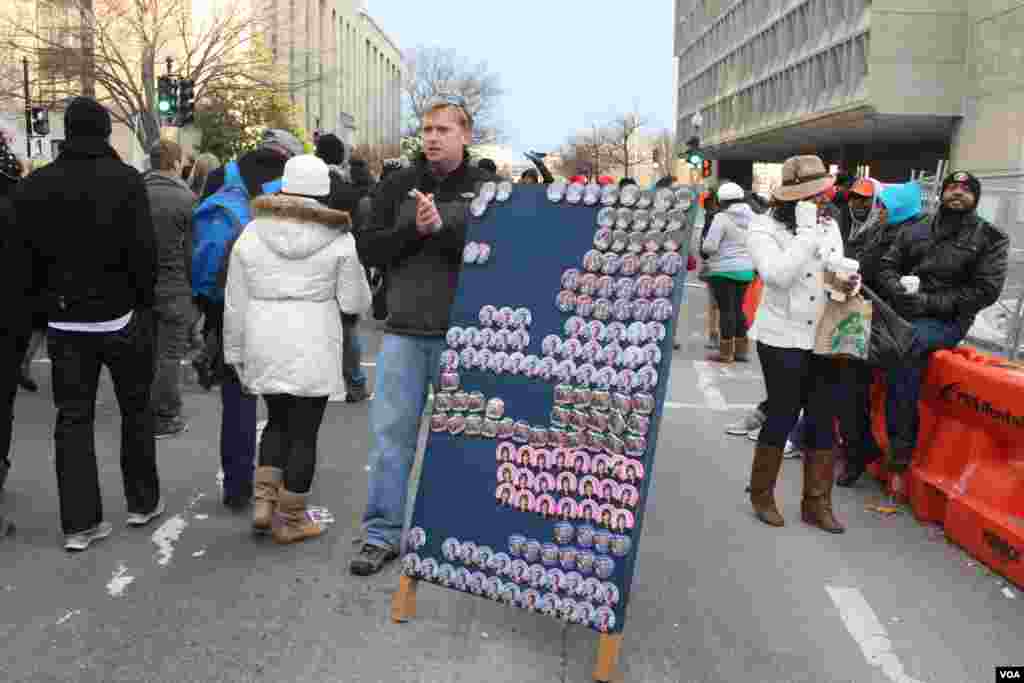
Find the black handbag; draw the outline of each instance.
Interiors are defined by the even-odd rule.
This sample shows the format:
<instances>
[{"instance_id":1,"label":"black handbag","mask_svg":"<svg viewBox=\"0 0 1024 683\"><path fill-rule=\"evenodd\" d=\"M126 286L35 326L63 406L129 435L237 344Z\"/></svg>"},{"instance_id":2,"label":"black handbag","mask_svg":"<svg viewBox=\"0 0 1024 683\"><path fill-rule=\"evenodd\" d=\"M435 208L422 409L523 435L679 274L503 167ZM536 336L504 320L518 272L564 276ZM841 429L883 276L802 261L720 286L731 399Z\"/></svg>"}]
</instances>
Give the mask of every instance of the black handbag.
<instances>
[{"instance_id":1,"label":"black handbag","mask_svg":"<svg viewBox=\"0 0 1024 683\"><path fill-rule=\"evenodd\" d=\"M865 285L862 285L862 290L873 306L868 358L867 362L871 365L879 367L889 367L901 363L910 352L914 339L914 327L901 316L875 292Z\"/></svg>"}]
</instances>

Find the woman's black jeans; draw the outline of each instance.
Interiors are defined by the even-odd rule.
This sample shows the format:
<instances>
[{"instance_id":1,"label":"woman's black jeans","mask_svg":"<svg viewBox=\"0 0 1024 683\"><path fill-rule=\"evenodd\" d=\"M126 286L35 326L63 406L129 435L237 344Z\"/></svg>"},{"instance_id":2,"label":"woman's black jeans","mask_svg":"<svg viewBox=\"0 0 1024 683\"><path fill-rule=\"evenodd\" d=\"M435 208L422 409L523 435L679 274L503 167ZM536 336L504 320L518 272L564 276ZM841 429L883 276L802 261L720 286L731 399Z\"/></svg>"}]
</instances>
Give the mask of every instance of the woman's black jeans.
<instances>
[{"instance_id":1,"label":"woman's black jeans","mask_svg":"<svg viewBox=\"0 0 1024 683\"><path fill-rule=\"evenodd\" d=\"M807 350L778 348L759 342L757 347L767 390L767 418L761 430L758 441L759 445L784 449L788 436L798 420L802 407L805 412L805 432L802 446L812 450L831 449L834 443L834 422L838 413L837 368L833 359L817 356Z\"/></svg>"},{"instance_id":2,"label":"woman's black jeans","mask_svg":"<svg viewBox=\"0 0 1024 683\"><path fill-rule=\"evenodd\" d=\"M262 435L259 451L259 464L284 470L284 488L293 493L305 493L310 490L316 467L316 452L318 433L329 397L301 397L284 394L264 395L268 410L268 421Z\"/></svg>"},{"instance_id":3,"label":"woman's black jeans","mask_svg":"<svg viewBox=\"0 0 1024 683\"><path fill-rule=\"evenodd\" d=\"M722 339L741 339L747 337L747 323L743 311L743 302L749 283L737 281L723 277L712 276L708 278L708 283L720 312L720 334Z\"/></svg>"}]
</instances>

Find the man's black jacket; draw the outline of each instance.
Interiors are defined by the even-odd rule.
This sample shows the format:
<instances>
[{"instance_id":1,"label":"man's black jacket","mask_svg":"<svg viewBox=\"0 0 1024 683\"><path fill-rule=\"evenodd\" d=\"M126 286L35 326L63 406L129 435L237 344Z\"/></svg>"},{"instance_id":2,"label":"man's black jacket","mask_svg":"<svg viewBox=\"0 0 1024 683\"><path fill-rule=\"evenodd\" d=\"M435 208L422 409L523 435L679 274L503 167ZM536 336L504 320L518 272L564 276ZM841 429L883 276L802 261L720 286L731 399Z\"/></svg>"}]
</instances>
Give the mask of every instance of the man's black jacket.
<instances>
[{"instance_id":1,"label":"man's black jacket","mask_svg":"<svg viewBox=\"0 0 1024 683\"><path fill-rule=\"evenodd\" d=\"M906 317L930 317L959 322L965 331L969 329L979 311L995 303L1003 290L1008 270L1009 239L1008 234L972 212L963 216L958 225L948 226L942 221L941 214L903 229L882 260L879 277L885 296L891 301L898 302L903 291L898 279L906 274L919 276L923 312L900 310Z\"/></svg>"},{"instance_id":2,"label":"man's black jacket","mask_svg":"<svg viewBox=\"0 0 1024 683\"><path fill-rule=\"evenodd\" d=\"M424 160L411 167L394 172L377 186L370 217L364 229L356 236L359 255L364 265L388 269L387 311L387 329L395 333L422 336L443 336L447 332L450 309L454 299L465 241L467 208L472 198L462 196L476 191L480 183L495 179L489 172L464 163L442 180L435 178ZM408 196L412 188L433 196L445 226L436 234L422 238L416 227L416 200Z\"/></svg>"},{"instance_id":3,"label":"man's black jacket","mask_svg":"<svg viewBox=\"0 0 1024 683\"><path fill-rule=\"evenodd\" d=\"M51 322L96 322L116 319L135 309L153 307L157 274L157 248L148 195L140 172L122 162L107 141L97 138L77 138L66 142L58 159L20 182L13 194L19 232L33 255L33 286Z\"/></svg>"}]
</instances>

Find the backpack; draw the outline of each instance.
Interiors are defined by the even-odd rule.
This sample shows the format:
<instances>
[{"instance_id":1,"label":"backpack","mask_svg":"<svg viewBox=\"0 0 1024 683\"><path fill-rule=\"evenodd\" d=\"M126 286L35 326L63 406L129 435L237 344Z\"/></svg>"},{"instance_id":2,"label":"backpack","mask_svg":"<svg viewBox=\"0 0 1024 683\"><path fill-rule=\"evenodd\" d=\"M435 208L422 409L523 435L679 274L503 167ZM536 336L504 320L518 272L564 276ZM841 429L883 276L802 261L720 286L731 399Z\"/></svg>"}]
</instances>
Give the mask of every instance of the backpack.
<instances>
[{"instance_id":1,"label":"backpack","mask_svg":"<svg viewBox=\"0 0 1024 683\"><path fill-rule=\"evenodd\" d=\"M231 246L251 220L250 197L236 161L231 161L225 167L225 179L222 187L195 208L192 219L193 233L192 284L193 296L204 298L215 304L223 304L228 258ZM263 193L279 192L281 188L281 179L263 184Z\"/></svg>"}]
</instances>

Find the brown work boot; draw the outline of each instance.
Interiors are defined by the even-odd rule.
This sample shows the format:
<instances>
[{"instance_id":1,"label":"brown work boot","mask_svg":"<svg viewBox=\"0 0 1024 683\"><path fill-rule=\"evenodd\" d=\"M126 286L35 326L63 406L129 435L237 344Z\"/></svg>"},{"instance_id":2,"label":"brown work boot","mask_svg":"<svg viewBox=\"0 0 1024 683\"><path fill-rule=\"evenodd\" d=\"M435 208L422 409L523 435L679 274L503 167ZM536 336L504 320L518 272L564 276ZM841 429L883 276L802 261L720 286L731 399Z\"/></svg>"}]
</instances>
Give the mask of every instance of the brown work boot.
<instances>
[{"instance_id":1,"label":"brown work boot","mask_svg":"<svg viewBox=\"0 0 1024 683\"><path fill-rule=\"evenodd\" d=\"M274 541L279 544L290 544L317 537L323 534L325 530L323 526L309 517L306 504L309 494L296 494L281 487L279 494L272 530L272 536Z\"/></svg>"},{"instance_id":2,"label":"brown work boot","mask_svg":"<svg viewBox=\"0 0 1024 683\"><path fill-rule=\"evenodd\" d=\"M824 450L806 451L804 459L804 485L801 506L802 521L834 534L845 533L845 528L834 518L832 507L832 492L834 477L835 456L833 450Z\"/></svg>"},{"instance_id":3,"label":"brown work boot","mask_svg":"<svg viewBox=\"0 0 1024 683\"><path fill-rule=\"evenodd\" d=\"M254 480L253 529L258 533L266 533L270 531L279 496L279 492L283 481L283 471L279 468L264 466L255 468Z\"/></svg>"},{"instance_id":4,"label":"brown work boot","mask_svg":"<svg viewBox=\"0 0 1024 683\"><path fill-rule=\"evenodd\" d=\"M734 363L735 357L735 340L731 338L721 340L719 346L719 351L708 355L706 360L713 362L728 364Z\"/></svg>"},{"instance_id":5,"label":"brown work boot","mask_svg":"<svg viewBox=\"0 0 1024 683\"><path fill-rule=\"evenodd\" d=\"M740 362L749 362L750 342L748 337L745 336L734 339L735 361Z\"/></svg>"},{"instance_id":6,"label":"brown work boot","mask_svg":"<svg viewBox=\"0 0 1024 683\"><path fill-rule=\"evenodd\" d=\"M774 447L757 445L755 450L749 490L750 494L750 499L757 517L763 522L769 525L779 527L784 526L785 522L776 505L774 497L774 491L783 459L783 449Z\"/></svg>"}]
</instances>

